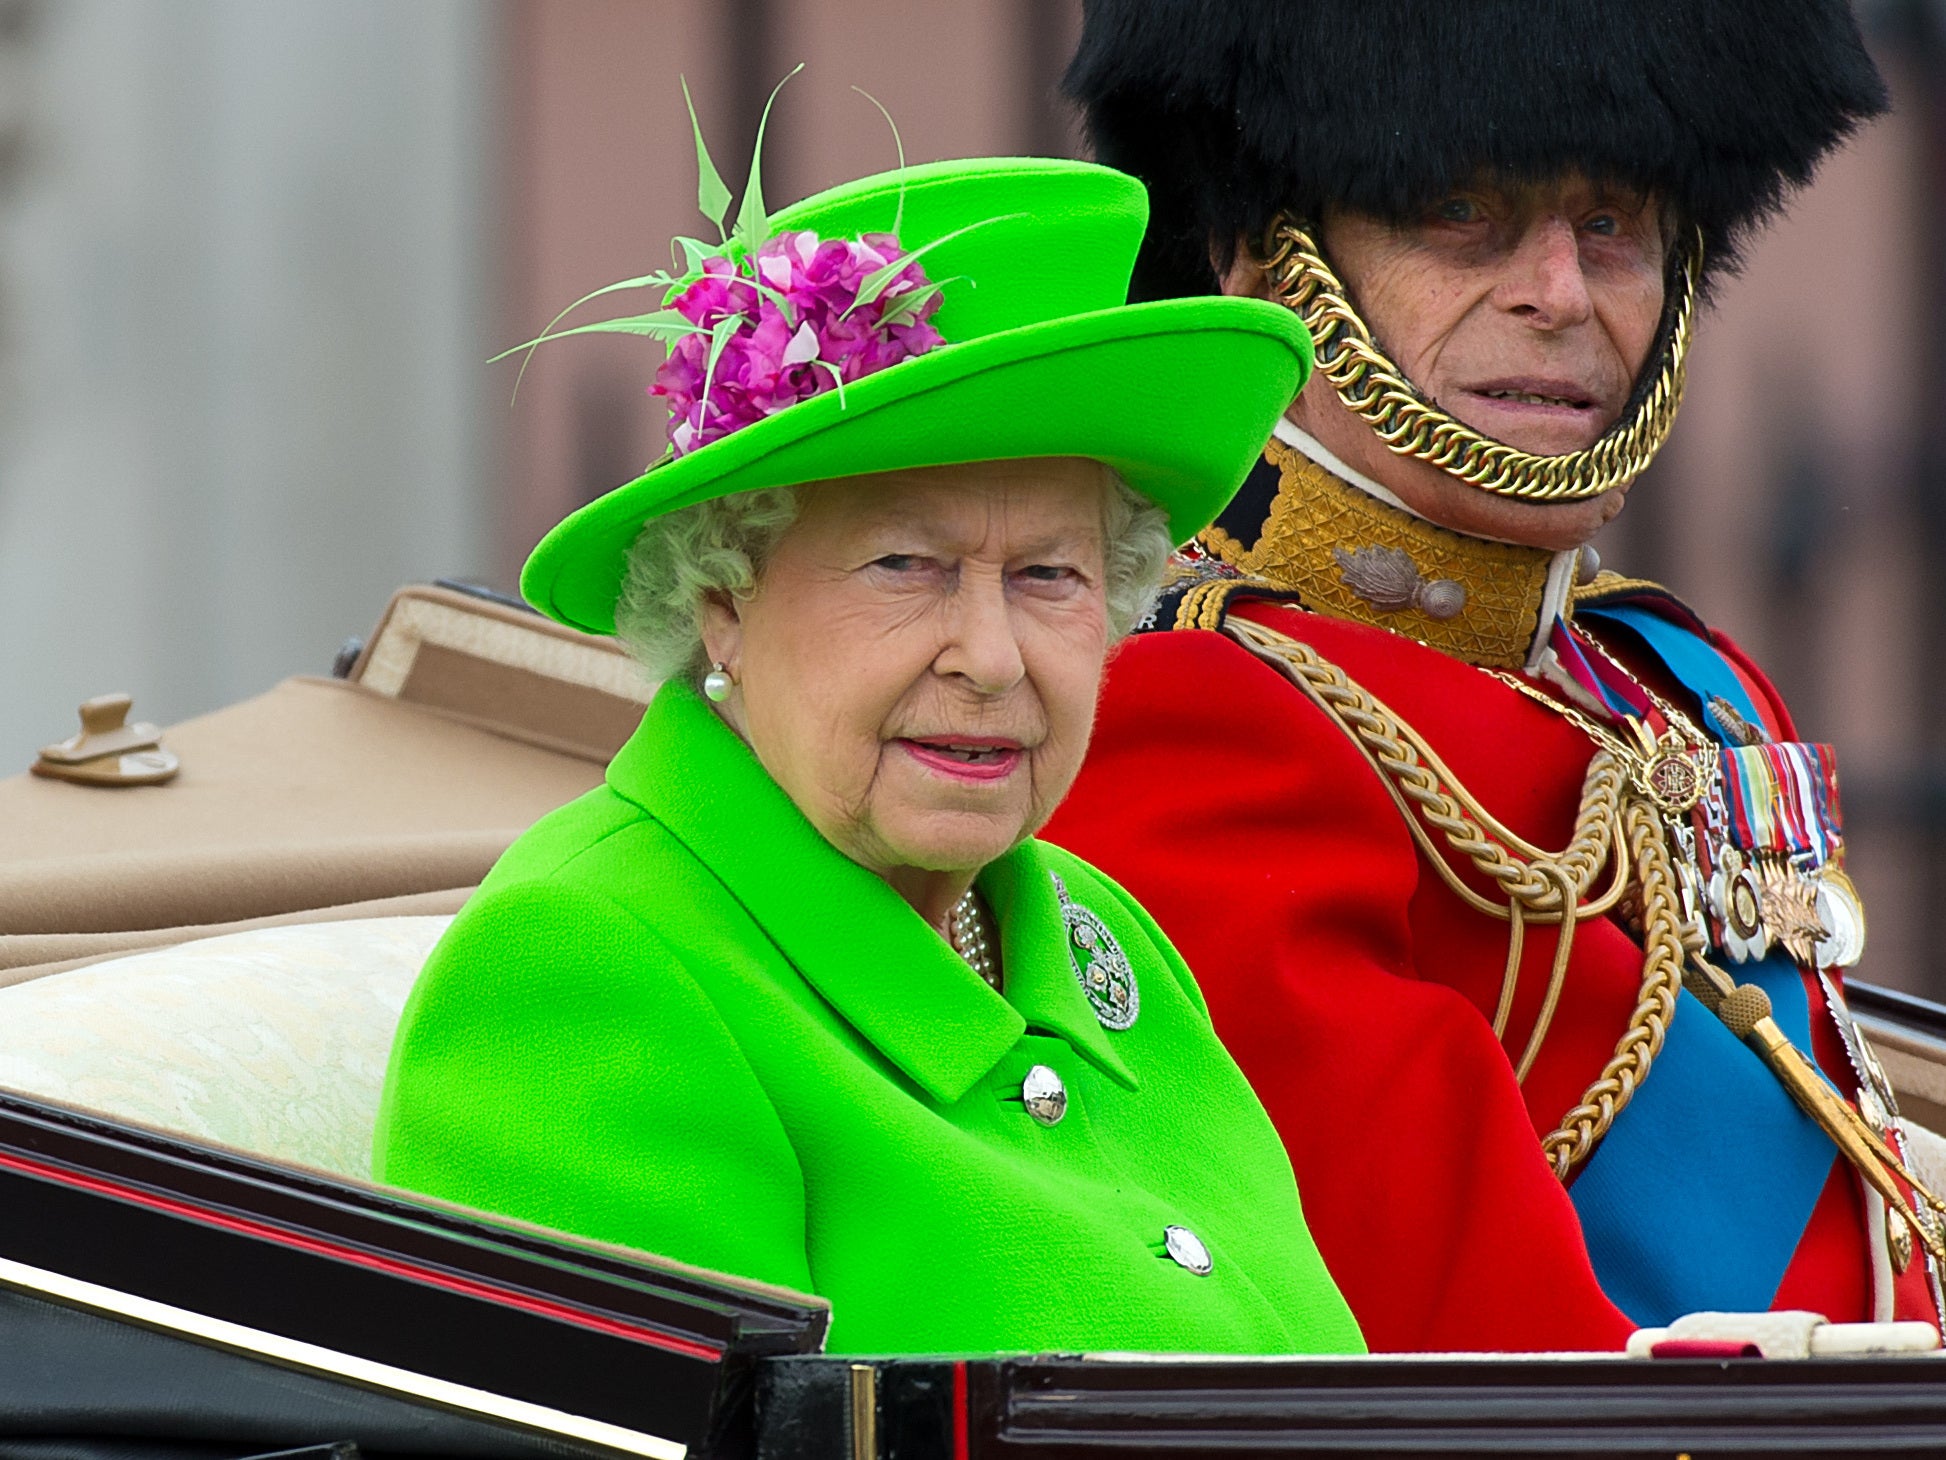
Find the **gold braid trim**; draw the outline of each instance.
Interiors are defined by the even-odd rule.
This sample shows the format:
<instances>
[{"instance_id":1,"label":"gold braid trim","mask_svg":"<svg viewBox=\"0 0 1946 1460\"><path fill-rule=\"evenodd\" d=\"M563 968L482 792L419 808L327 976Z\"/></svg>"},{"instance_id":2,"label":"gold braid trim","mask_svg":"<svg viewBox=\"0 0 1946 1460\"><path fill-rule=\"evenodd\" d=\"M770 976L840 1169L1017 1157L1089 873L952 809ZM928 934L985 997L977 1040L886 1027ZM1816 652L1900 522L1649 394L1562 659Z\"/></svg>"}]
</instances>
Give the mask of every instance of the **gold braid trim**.
<instances>
[{"instance_id":1,"label":"gold braid trim","mask_svg":"<svg viewBox=\"0 0 1946 1460\"><path fill-rule=\"evenodd\" d=\"M1450 846L1498 885L1508 903L1519 903L1528 922L1558 922L1565 906L1577 920L1608 912L1626 891L1626 877L1619 878L1598 900L1580 905L1616 843L1625 773L1610 751L1600 750L1590 762L1574 837L1564 851L1553 855L1524 840L1485 810L1458 782L1432 748L1388 709L1305 644L1249 620L1230 618L1222 627L1247 648L1285 672L1356 743L1379 770L1420 844L1453 891L1477 910L1507 920L1512 911L1475 891L1438 855L1419 818L1441 831ZM1567 895L1551 871L1556 867L1566 875L1573 895Z\"/></svg>"},{"instance_id":2,"label":"gold braid trim","mask_svg":"<svg viewBox=\"0 0 1946 1460\"><path fill-rule=\"evenodd\" d=\"M1587 449L1559 456L1536 456L1480 434L1426 400L1377 343L1311 234L1284 215L1271 226L1261 262L1276 298L1299 315L1316 344L1316 369L1330 381L1345 407L1367 424L1393 453L1429 462L1480 490L1527 501L1571 501L1597 497L1628 482L1646 468L1666 438L1683 395L1686 358L1702 271L1703 251L1700 230L1686 238L1672 270L1665 342L1657 377L1624 418Z\"/></svg>"},{"instance_id":3,"label":"gold braid trim","mask_svg":"<svg viewBox=\"0 0 1946 1460\"><path fill-rule=\"evenodd\" d=\"M1550 854L1517 837L1463 788L1423 738L1308 645L1248 620L1230 619L1222 627L1245 648L1286 675L1363 753L1376 770L1426 859L1453 891L1478 910L1510 921L1509 959L1494 1022L1496 1038L1503 1036L1519 967L1523 928L1527 922L1563 924L1542 1008L1515 1070L1523 1079L1537 1057L1562 987L1575 924L1610 911L1629 887L1631 862L1638 872L1645 929L1645 959L1639 1001L1613 1057L1541 1146L1562 1180L1593 1149L1648 1075L1675 1011L1686 947L1678 896L1656 811L1632 790L1623 766L1611 748L1598 748L1588 767L1574 838L1563 852ZM1497 905L1463 881L1434 842L1429 825L1478 872L1497 884L1507 903ZM1591 901L1586 896L1613 852L1615 865L1608 889Z\"/></svg>"},{"instance_id":4,"label":"gold braid trim","mask_svg":"<svg viewBox=\"0 0 1946 1460\"><path fill-rule=\"evenodd\" d=\"M1902 1155L1843 1098L1775 1023L1767 994L1757 985L1740 985L1706 959L1703 929L1686 919L1669 849L1668 814L1636 780L1646 761L1625 766L1626 741L1583 723L1600 745L1589 765L1574 842L1557 857L1537 851L1501 825L1450 775L1426 741L1309 646L1248 620L1234 619L1221 625L1239 644L1283 673L1359 748L1378 773L1425 857L1453 890L1472 905L1510 921L1509 957L1493 1028L1502 1039L1519 969L1524 924L1528 921L1560 923L1561 931L1543 1003L1514 1073L1524 1081L1550 1025L1564 981L1575 924L1613 906L1630 883L1628 860L1633 859L1644 955L1640 992L1630 1022L1602 1071L1540 1145L1557 1178L1564 1180L1595 1148L1650 1073L1674 1018L1686 964L1693 972L1690 989L1739 1038L1756 1050L1789 1093L1937 1258L1946 1261L1946 1203L1911 1173ZM1421 818L1507 894L1501 909L1469 888L1440 854ZM1592 904L1580 902L1612 845L1617 865L1609 892ZM1561 708L1578 725L1584 717Z\"/></svg>"},{"instance_id":5,"label":"gold braid trim","mask_svg":"<svg viewBox=\"0 0 1946 1460\"><path fill-rule=\"evenodd\" d=\"M1602 1071L1554 1131L1542 1138L1542 1149L1561 1180L1591 1152L1650 1071L1674 1016L1686 952L1680 907L1664 841L1665 831L1655 811L1645 801L1630 799L1623 809L1627 839L1641 873L1645 956L1640 994L1628 1028Z\"/></svg>"}]
</instances>

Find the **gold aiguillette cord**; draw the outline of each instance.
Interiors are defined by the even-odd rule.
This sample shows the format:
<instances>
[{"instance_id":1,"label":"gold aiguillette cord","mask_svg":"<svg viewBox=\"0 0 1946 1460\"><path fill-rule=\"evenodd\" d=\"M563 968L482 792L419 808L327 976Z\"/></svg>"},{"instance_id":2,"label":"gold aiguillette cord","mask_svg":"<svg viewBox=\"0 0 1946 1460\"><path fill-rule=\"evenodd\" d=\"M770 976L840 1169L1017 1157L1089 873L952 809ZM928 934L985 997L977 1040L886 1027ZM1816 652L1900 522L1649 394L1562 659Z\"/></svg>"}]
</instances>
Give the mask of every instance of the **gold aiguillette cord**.
<instances>
[{"instance_id":1,"label":"gold aiguillette cord","mask_svg":"<svg viewBox=\"0 0 1946 1460\"><path fill-rule=\"evenodd\" d=\"M1769 996L1756 984L1736 984L1731 976L1694 952L1689 959L1697 977L1686 981L1690 991L1763 1059L1800 1108L1816 1122L1863 1177L1908 1224L1935 1259L1946 1262L1946 1239L1937 1214L1946 1213L1946 1204L1914 1177L1896 1151L1831 1087L1805 1054L1795 1047L1774 1020ZM1895 1176L1909 1184L1928 1213L1922 1221L1899 1188Z\"/></svg>"}]
</instances>

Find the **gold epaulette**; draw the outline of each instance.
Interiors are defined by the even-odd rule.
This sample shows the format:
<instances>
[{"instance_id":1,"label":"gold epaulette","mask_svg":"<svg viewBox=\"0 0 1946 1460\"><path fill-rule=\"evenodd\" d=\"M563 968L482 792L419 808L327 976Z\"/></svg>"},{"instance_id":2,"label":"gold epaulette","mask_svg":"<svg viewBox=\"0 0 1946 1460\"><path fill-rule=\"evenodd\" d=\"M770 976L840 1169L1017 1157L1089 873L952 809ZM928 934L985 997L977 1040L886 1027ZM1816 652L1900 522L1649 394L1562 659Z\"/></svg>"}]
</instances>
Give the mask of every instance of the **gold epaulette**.
<instances>
[{"instance_id":1,"label":"gold epaulette","mask_svg":"<svg viewBox=\"0 0 1946 1460\"><path fill-rule=\"evenodd\" d=\"M1258 575L1238 572L1235 568L1205 556L1193 546L1169 559L1155 604L1134 629L1138 633L1221 629L1234 601L1242 599L1279 601L1297 609L1306 607L1297 591Z\"/></svg>"},{"instance_id":2,"label":"gold epaulette","mask_svg":"<svg viewBox=\"0 0 1946 1460\"><path fill-rule=\"evenodd\" d=\"M1612 604L1625 603L1643 606L1652 612L1707 639L1711 635L1707 623L1690 605L1665 585L1649 579L1630 577L1603 569L1589 583L1572 588L1568 610L1570 618L1584 611L1598 611Z\"/></svg>"},{"instance_id":3,"label":"gold epaulette","mask_svg":"<svg viewBox=\"0 0 1946 1460\"><path fill-rule=\"evenodd\" d=\"M1603 568L1589 583L1575 585L1571 591L1571 601L1574 607L1590 606L1619 597L1641 594L1650 594L1667 599L1680 605L1688 612L1688 607L1667 587L1652 580L1630 577Z\"/></svg>"},{"instance_id":4,"label":"gold epaulette","mask_svg":"<svg viewBox=\"0 0 1946 1460\"><path fill-rule=\"evenodd\" d=\"M1179 630L1193 629L1216 630L1222 628L1234 599L1241 595L1257 600L1268 598L1283 600L1295 607L1302 607L1298 594L1259 578L1214 578L1199 583L1183 592L1177 603L1172 627Z\"/></svg>"}]
</instances>

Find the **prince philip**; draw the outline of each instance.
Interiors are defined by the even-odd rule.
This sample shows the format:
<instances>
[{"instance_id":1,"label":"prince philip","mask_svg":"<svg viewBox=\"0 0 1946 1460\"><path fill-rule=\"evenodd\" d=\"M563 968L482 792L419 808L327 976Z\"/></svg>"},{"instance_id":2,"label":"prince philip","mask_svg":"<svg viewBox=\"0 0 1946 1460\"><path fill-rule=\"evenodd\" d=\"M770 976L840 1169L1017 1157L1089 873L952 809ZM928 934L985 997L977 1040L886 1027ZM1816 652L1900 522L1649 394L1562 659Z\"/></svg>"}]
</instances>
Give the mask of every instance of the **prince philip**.
<instances>
[{"instance_id":1,"label":"prince philip","mask_svg":"<svg viewBox=\"0 0 1946 1460\"><path fill-rule=\"evenodd\" d=\"M1588 1348L1695 1310L1813 1309L1835 1320L1939 1318L1940 1227L1880 1068L1846 1012L1841 978L1863 953L1864 913L1845 871L1838 777L1830 748L1803 738L1762 670L1665 587L1602 571L1589 544L1668 436L1710 283L1831 147L1884 106L1884 91L1843 0L1471 0L1463 5L1407 0L1092 0L1069 80L1101 160L1142 177L1154 202L1137 297L1229 292L1283 302L1312 330L1318 362L1237 500L1183 555L1159 610L1111 667L1090 762L1048 834L1118 877L1157 917L1203 982L1216 1024L1281 1128L1318 1242L1375 1349Z\"/></svg>"}]
</instances>

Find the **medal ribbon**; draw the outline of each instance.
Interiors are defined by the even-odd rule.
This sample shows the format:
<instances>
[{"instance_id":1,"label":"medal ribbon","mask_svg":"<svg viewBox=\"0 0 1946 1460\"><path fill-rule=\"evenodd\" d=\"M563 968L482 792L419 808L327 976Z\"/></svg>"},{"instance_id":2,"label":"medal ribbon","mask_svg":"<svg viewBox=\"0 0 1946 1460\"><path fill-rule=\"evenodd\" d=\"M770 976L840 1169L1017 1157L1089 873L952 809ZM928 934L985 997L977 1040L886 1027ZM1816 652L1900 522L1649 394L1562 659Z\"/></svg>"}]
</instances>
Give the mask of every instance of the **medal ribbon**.
<instances>
[{"instance_id":1,"label":"medal ribbon","mask_svg":"<svg viewBox=\"0 0 1946 1460\"><path fill-rule=\"evenodd\" d=\"M1653 706L1642 689L1600 657L1587 654L1569 625L1558 615L1550 635L1550 644L1560 664L1579 686L1618 717L1629 716L1647 721L1651 718Z\"/></svg>"},{"instance_id":2,"label":"medal ribbon","mask_svg":"<svg viewBox=\"0 0 1946 1460\"><path fill-rule=\"evenodd\" d=\"M1843 844L1834 755L1831 746L1802 742L1778 742L1748 747L1726 747L1720 751L1718 783L1712 795L1721 797L1723 822L1732 844L1746 851L1772 853L1787 861L1808 853L1813 867L1832 862Z\"/></svg>"},{"instance_id":3,"label":"medal ribbon","mask_svg":"<svg viewBox=\"0 0 1946 1460\"><path fill-rule=\"evenodd\" d=\"M1829 1140L1801 1110L1759 1058L1685 991L1652 1077L1641 1086L1568 1191L1582 1221L1592 1262L1605 1291L1636 1323L1651 1327L1693 1310L1756 1311L1769 1307L1797 1251L1836 1157ZM1646 606L1619 603L1581 609L1576 619L1599 628L1611 623L1634 633L1698 707L1705 727L1723 743L1737 743L1711 702L1718 696L1751 725L1764 724L1732 665L1705 640ZM1697 810L1699 862L1707 881L1714 826L1727 836L1732 819L1776 821L1739 762L1724 769ZM1740 967L1740 977L1765 989L1779 1026L1800 1049L1810 1049L1810 998L1798 968L1780 951ZM1759 760L1767 781L1774 779L1771 762Z\"/></svg>"}]
</instances>

